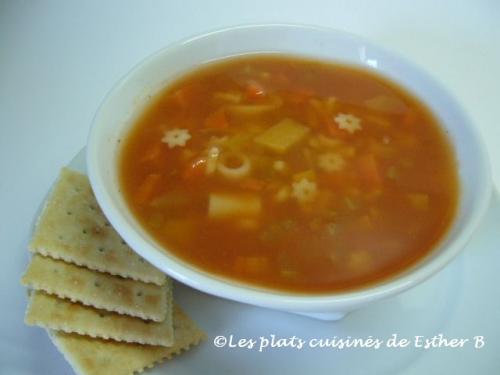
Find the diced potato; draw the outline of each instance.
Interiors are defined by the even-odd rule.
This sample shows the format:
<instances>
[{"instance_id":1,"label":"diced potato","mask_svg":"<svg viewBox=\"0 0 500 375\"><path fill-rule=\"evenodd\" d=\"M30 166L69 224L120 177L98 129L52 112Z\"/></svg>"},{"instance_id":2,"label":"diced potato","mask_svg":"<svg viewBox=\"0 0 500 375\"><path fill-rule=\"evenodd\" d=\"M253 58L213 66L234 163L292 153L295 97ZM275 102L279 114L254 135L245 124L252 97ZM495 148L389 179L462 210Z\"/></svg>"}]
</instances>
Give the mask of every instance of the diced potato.
<instances>
[{"instance_id":1,"label":"diced potato","mask_svg":"<svg viewBox=\"0 0 500 375\"><path fill-rule=\"evenodd\" d=\"M264 132L255 138L255 142L275 152L282 154L287 152L295 145L305 138L309 132L309 128L289 118L286 118L269 128Z\"/></svg>"},{"instance_id":2,"label":"diced potato","mask_svg":"<svg viewBox=\"0 0 500 375\"><path fill-rule=\"evenodd\" d=\"M256 194L244 193L239 194L231 193L211 193L209 197L208 215L210 219L221 220L221 219L242 218L255 217L259 215L262 209L262 205L260 196Z\"/></svg>"},{"instance_id":3,"label":"diced potato","mask_svg":"<svg viewBox=\"0 0 500 375\"><path fill-rule=\"evenodd\" d=\"M423 211L427 210L429 207L429 198L428 194L420 193L409 193L408 192L407 197L412 207L416 209L416 210Z\"/></svg>"}]
</instances>

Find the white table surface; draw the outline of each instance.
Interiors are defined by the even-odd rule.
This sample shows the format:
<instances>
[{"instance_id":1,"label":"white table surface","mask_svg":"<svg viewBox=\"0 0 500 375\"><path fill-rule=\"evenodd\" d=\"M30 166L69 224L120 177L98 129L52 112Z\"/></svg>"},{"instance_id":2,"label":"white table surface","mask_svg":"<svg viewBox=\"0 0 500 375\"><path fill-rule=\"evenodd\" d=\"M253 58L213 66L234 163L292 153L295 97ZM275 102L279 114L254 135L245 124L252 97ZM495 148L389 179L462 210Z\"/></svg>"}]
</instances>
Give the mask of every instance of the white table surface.
<instances>
[{"instance_id":1,"label":"white table surface","mask_svg":"<svg viewBox=\"0 0 500 375\"><path fill-rule=\"evenodd\" d=\"M329 1L325 0L289 1L256 0L246 1L62 1L16 1L0 0L0 174L0 364L0 373L5 375L8 349L6 342L21 346L41 334L23 325L23 313L26 297L18 282L29 255L18 256L25 250L34 213L59 171L85 144L90 123L101 100L114 83L142 59L156 50L176 40L202 32L237 24L274 22L316 24L348 31L364 36L405 56L427 70L446 86L462 104L483 135L490 155L495 185L500 187L500 1L440 1L432 0L410 1ZM50 357L59 358L54 348L44 348ZM33 359L28 350L23 357L26 362Z\"/></svg>"}]
</instances>

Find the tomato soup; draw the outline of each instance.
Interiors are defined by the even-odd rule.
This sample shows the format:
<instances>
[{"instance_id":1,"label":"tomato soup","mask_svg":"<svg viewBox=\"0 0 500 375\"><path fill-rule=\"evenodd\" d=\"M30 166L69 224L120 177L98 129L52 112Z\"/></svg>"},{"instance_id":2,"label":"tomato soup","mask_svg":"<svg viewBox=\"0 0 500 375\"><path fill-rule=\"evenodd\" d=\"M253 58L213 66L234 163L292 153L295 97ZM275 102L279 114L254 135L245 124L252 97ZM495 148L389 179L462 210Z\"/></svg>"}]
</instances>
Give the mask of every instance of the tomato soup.
<instances>
[{"instance_id":1,"label":"tomato soup","mask_svg":"<svg viewBox=\"0 0 500 375\"><path fill-rule=\"evenodd\" d=\"M370 70L280 55L252 55L211 63L177 80L154 98L122 142L119 172L125 199L138 220L156 241L177 257L204 271L251 285L297 293L328 293L355 289L387 279L408 268L429 253L449 228L457 208L459 188L455 155L444 131L428 109L417 99L398 85Z\"/></svg>"}]
</instances>

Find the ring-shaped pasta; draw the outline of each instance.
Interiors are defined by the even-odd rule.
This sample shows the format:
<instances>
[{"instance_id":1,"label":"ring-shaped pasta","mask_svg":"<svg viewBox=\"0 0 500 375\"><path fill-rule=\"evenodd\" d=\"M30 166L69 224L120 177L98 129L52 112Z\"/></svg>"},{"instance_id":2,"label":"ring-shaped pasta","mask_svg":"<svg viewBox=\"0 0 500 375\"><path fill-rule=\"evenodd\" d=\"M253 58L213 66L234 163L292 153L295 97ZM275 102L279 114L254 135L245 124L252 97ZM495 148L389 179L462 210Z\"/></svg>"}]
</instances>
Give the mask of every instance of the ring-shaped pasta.
<instances>
[{"instance_id":1,"label":"ring-shaped pasta","mask_svg":"<svg viewBox=\"0 0 500 375\"><path fill-rule=\"evenodd\" d=\"M246 155L242 153L238 152L227 152L220 155L217 165L217 169L220 174L224 177L230 179L240 179L248 176L251 170L251 163L250 158Z\"/></svg>"}]
</instances>

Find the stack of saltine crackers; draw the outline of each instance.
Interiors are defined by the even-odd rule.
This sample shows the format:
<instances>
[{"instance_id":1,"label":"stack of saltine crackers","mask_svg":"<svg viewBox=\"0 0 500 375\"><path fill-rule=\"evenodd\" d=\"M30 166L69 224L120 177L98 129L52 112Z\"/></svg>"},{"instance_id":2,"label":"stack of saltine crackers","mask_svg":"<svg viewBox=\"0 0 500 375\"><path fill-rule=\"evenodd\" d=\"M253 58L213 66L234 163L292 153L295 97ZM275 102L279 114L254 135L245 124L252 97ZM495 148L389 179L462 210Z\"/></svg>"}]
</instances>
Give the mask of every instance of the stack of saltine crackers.
<instances>
[{"instance_id":1,"label":"stack of saltine crackers","mask_svg":"<svg viewBox=\"0 0 500 375\"><path fill-rule=\"evenodd\" d=\"M131 250L111 226L99 208L86 176L67 169L63 169L37 223L30 249L34 254L21 282L29 288L29 300L25 320L27 324L40 326L47 330L52 341L69 362L78 375L117 375L138 373L199 343L206 336L183 311L173 303L171 280Z\"/></svg>"}]
</instances>

